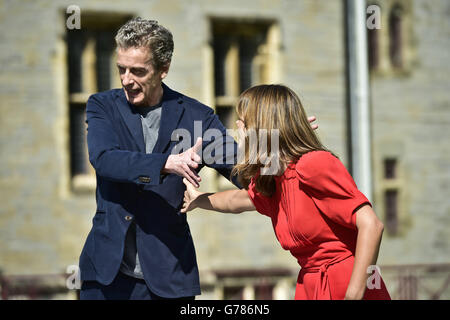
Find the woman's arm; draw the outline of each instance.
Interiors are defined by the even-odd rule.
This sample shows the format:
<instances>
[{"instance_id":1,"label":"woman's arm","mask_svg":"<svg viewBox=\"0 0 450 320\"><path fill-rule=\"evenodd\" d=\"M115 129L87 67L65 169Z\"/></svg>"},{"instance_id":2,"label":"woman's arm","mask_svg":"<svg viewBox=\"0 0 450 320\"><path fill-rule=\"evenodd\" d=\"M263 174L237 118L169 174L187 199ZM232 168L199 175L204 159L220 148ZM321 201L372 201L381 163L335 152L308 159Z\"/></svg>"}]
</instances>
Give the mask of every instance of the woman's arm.
<instances>
[{"instance_id":1,"label":"woman's arm","mask_svg":"<svg viewBox=\"0 0 450 320\"><path fill-rule=\"evenodd\" d=\"M245 211L249 211L256 210L248 195L247 191L244 189L229 190L216 193L205 193L197 191L190 182L185 179L183 179L187 189L185 193L183 206L181 212L185 213L194 209L199 208L226 213L241 213Z\"/></svg>"},{"instance_id":2,"label":"woman's arm","mask_svg":"<svg viewBox=\"0 0 450 320\"><path fill-rule=\"evenodd\" d=\"M368 277L367 270L370 265L375 265L377 260L384 226L375 213L369 205L365 205L356 212L356 224L358 231L354 265L350 281L346 293L345 299L349 300L354 299L362 299L366 289L366 284Z\"/></svg>"}]
</instances>

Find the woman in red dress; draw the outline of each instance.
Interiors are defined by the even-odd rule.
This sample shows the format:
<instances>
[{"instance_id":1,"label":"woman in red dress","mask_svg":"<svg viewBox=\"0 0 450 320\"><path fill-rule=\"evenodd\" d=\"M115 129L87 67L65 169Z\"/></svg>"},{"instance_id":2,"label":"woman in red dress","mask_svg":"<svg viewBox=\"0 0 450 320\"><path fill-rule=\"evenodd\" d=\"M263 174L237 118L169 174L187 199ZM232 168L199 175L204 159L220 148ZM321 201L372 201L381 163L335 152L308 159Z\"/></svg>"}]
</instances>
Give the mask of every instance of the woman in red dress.
<instances>
[{"instance_id":1,"label":"woman in red dress","mask_svg":"<svg viewBox=\"0 0 450 320\"><path fill-rule=\"evenodd\" d=\"M279 85L261 85L246 90L241 96L237 105L238 119L237 124L241 135L239 150L246 150L234 170L245 190L229 190L212 194L199 192L184 179L187 188L182 213L198 207L226 213L238 213L254 210L271 218L276 237L285 250L289 250L301 266L297 281L295 299L391 299L379 273L373 274L368 282L368 268L375 266L382 237L383 225L374 212L369 201L358 189L351 176L339 159L326 149L320 142L310 125L298 96L289 88ZM251 132L258 135L276 130L277 134L265 144L270 150L261 157L257 144L252 143Z\"/></svg>"}]
</instances>

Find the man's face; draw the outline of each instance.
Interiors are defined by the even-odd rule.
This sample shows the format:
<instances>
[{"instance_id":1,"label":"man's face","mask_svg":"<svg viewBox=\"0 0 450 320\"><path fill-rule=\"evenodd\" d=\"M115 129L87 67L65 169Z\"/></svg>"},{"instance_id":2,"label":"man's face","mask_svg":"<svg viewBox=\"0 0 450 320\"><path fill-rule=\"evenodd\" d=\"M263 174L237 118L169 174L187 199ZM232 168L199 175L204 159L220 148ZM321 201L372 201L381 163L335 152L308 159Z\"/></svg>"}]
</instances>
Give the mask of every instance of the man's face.
<instances>
[{"instance_id":1,"label":"man's face","mask_svg":"<svg viewBox=\"0 0 450 320\"><path fill-rule=\"evenodd\" d=\"M151 62L152 57L149 49L142 47L138 48L126 48L128 49L119 48L117 54L117 65L121 81L127 100L131 103L138 106L151 106L159 102L154 100L157 99L158 95L161 91L161 82L167 75L168 68L157 71Z\"/></svg>"}]
</instances>

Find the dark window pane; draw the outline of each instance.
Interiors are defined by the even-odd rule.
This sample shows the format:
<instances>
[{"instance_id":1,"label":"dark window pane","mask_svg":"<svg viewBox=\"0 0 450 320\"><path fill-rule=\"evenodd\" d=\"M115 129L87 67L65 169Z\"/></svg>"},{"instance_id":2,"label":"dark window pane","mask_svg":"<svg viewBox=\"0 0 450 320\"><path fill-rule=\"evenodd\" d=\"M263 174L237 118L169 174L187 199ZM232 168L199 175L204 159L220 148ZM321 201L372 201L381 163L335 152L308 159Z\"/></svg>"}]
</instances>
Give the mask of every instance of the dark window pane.
<instances>
[{"instance_id":1,"label":"dark window pane","mask_svg":"<svg viewBox=\"0 0 450 320\"><path fill-rule=\"evenodd\" d=\"M227 53L230 45L230 41L228 37L224 36L215 36L213 41L214 59L214 70L215 92L215 96L226 96L225 81L225 62Z\"/></svg>"},{"instance_id":2,"label":"dark window pane","mask_svg":"<svg viewBox=\"0 0 450 320\"><path fill-rule=\"evenodd\" d=\"M216 108L216 113L218 116L220 120L224 125L226 128L230 129L234 127L234 116L235 110L233 107L229 106L219 106L217 107Z\"/></svg>"},{"instance_id":3,"label":"dark window pane","mask_svg":"<svg viewBox=\"0 0 450 320\"><path fill-rule=\"evenodd\" d=\"M243 292L244 288L241 286L235 286L233 287L225 287L224 290L224 300L242 300L243 298Z\"/></svg>"},{"instance_id":4,"label":"dark window pane","mask_svg":"<svg viewBox=\"0 0 450 320\"><path fill-rule=\"evenodd\" d=\"M378 67L379 61L379 52L378 33L378 29L369 29L368 32L368 59L369 67L370 69L374 69Z\"/></svg>"},{"instance_id":5,"label":"dark window pane","mask_svg":"<svg viewBox=\"0 0 450 320\"><path fill-rule=\"evenodd\" d=\"M387 190L385 193L385 200L386 224L386 228L388 232L388 233L393 235L396 234L398 226L398 191L396 190Z\"/></svg>"},{"instance_id":6,"label":"dark window pane","mask_svg":"<svg viewBox=\"0 0 450 320\"><path fill-rule=\"evenodd\" d=\"M417 300L418 298L418 280L417 276L410 274L403 275L403 274L399 276L398 298L398 299L405 300Z\"/></svg>"},{"instance_id":7,"label":"dark window pane","mask_svg":"<svg viewBox=\"0 0 450 320\"><path fill-rule=\"evenodd\" d=\"M389 49L390 57L392 66L398 68L402 68L402 8L398 5L393 8L389 17L389 40L390 38Z\"/></svg>"},{"instance_id":8,"label":"dark window pane","mask_svg":"<svg viewBox=\"0 0 450 320\"><path fill-rule=\"evenodd\" d=\"M97 81L97 85L98 91L103 91L111 89L111 77L112 73L111 66L112 65L111 61L114 48L114 36L112 32L104 31L98 31L96 39L97 40L96 47L96 63Z\"/></svg>"},{"instance_id":9,"label":"dark window pane","mask_svg":"<svg viewBox=\"0 0 450 320\"><path fill-rule=\"evenodd\" d=\"M270 284L261 284L263 285L259 285L255 286L255 299L258 300L272 300L273 298L273 293L274 285Z\"/></svg>"},{"instance_id":10,"label":"dark window pane","mask_svg":"<svg viewBox=\"0 0 450 320\"><path fill-rule=\"evenodd\" d=\"M253 61L257 48L255 47L256 43L253 38L247 37L242 37L239 42L239 69L240 87L240 91L242 92L253 85L253 72L252 68L253 64Z\"/></svg>"},{"instance_id":11,"label":"dark window pane","mask_svg":"<svg viewBox=\"0 0 450 320\"><path fill-rule=\"evenodd\" d=\"M396 159L385 159L384 164L384 178L387 179L395 179L397 174L396 170L397 164L397 163Z\"/></svg>"},{"instance_id":12,"label":"dark window pane","mask_svg":"<svg viewBox=\"0 0 450 320\"><path fill-rule=\"evenodd\" d=\"M88 164L87 157L88 159L87 150L86 134L85 113L85 105L73 104L70 107L70 135L71 157L71 170L72 176L80 174L87 174L89 169Z\"/></svg>"},{"instance_id":13,"label":"dark window pane","mask_svg":"<svg viewBox=\"0 0 450 320\"><path fill-rule=\"evenodd\" d=\"M258 76L261 76L261 70L254 70L254 59L258 52L258 48L265 42L265 38L263 33L258 33L251 36L244 36L240 38L239 47L240 69L239 67L240 83L240 88L241 92L249 88L254 85L259 81Z\"/></svg>"},{"instance_id":14,"label":"dark window pane","mask_svg":"<svg viewBox=\"0 0 450 320\"><path fill-rule=\"evenodd\" d=\"M82 88L83 85L82 80L82 55L86 42L86 35L84 31L80 30L70 30L67 35L68 47L68 53L69 93L79 93L83 91Z\"/></svg>"}]
</instances>

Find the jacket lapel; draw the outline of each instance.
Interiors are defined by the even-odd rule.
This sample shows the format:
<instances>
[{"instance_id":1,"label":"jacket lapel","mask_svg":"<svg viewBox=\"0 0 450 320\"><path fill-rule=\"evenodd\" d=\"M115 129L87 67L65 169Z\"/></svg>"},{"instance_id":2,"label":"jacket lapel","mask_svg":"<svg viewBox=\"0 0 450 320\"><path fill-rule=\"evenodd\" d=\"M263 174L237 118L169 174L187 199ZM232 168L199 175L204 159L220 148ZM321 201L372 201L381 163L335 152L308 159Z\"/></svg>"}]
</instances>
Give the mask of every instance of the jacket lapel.
<instances>
[{"instance_id":1,"label":"jacket lapel","mask_svg":"<svg viewBox=\"0 0 450 320\"><path fill-rule=\"evenodd\" d=\"M172 132L177 128L178 124L184 111L182 95L172 90L163 83L162 85L164 90L161 114L161 118L158 138L155 146L154 147L153 152L158 153L164 153L171 141Z\"/></svg>"},{"instance_id":2,"label":"jacket lapel","mask_svg":"<svg viewBox=\"0 0 450 320\"><path fill-rule=\"evenodd\" d=\"M119 111L123 118L128 128L139 151L146 153L145 152L145 143L144 141L142 125L139 113L135 112L129 104L122 88L117 95L115 101L119 110Z\"/></svg>"}]
</instances>

